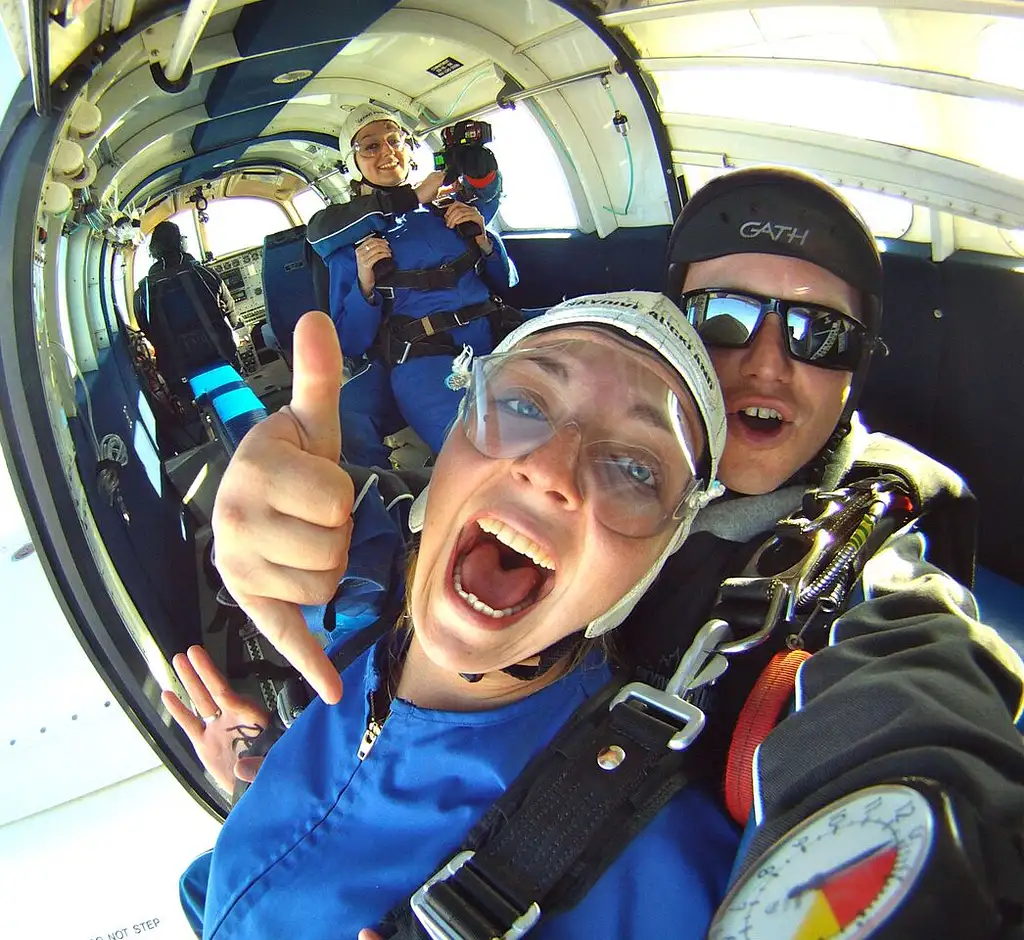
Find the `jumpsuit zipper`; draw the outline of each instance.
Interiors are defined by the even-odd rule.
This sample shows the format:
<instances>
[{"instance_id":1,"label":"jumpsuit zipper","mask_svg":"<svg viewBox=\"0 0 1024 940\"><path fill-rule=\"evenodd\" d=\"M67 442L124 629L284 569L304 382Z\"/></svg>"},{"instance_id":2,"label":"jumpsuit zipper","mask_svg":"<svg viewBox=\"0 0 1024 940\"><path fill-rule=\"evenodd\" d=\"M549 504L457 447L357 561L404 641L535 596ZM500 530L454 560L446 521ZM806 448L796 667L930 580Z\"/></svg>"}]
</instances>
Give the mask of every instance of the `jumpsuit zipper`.
<instances>
[{"instance_id":1,"label":"jumpsuit zipper","mask_svg":"<svg viewBox=\"0 0 1024 940\"><path fill-rule=\"evenodd\" d=\"M378 709L377 702L378 693L370 692L368 697L370 717L359 746L357 756L360 761L366 760L381 733L384 725L390 713L390 700L383 709Z\"/></svg>"}]
</instances>

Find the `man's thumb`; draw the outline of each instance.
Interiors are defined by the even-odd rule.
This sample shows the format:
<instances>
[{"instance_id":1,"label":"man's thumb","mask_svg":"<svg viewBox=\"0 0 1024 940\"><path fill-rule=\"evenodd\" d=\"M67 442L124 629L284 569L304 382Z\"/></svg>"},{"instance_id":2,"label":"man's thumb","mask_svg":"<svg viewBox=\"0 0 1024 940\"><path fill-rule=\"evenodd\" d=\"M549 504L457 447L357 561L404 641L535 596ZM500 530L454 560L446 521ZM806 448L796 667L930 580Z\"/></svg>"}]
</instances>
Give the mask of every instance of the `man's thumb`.
<instances>
[{"instance_id":1,"label":"man's thumb","mask_svg":"<svg viewBox=\"0 0 1024 940\"><path fill-rule=\"evenodd\" d=\"M303 315L298 322L293 337L293 380L290 410L305 434L307 452L338 462L341 452L341 434L339 408L343 369L342 355L335 327L329 316L319 311L310 311Z\"/></svg>"}]
</instances>

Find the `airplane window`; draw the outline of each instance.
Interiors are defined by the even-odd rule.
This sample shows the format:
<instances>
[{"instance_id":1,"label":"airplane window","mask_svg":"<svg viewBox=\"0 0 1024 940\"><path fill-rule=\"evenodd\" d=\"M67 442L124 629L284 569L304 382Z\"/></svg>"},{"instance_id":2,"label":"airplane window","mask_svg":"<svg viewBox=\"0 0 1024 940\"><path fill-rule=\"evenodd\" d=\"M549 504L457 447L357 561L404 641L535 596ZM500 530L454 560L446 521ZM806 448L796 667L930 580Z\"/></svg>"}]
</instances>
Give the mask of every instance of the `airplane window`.
<instances>
[{"instance_id":1,"label":"airplane window","mask_svg":"<svg viewBox=\"0 0 1024 940\"><path fill-rule=\"evenodd\" d=\"M1010 247L1014 252L1024 258L1024 229L1019 229L1010 231L1004 230L1002 234Z\"/></svg>"},{"instance_id":2,"label":"airplane window","mask_svg":"<svg viewBox=\"0 0 1024 940\"><path fill-rule=\"evenodd\" d=\"M125 275L126 261L124 252L118 250L113 257L111 280L114 294L114 300L120 319L126 323L130 323L130 312L132 308L131 300L127 296L125 286ZM143 252L137 248L135 255L136 259Z\"/></svg>"},{"instance_id":3,"label":"airplane window","mask_svg":"<svg viewBox=\"0 0 1024 940\"><path fill-rule=\"evenodd\" d=\"M313 215L324 208L326 204L324 200L316 190L310 188L301 191L292 196L292 205L299 215L303 224L307 224Z\"/></svg>"},{"instance_id":4,"label":"airplane window","mask_svg":"<svg viewBox=\"0 0 1024 940\"><path fill-rule=\"evenodd\" d=\"M0 114L6 113L7 108L23 78L21 69L10 46L5 29L0 31Z\"/></svg>"},{"instance_id":5,"label":"airplane window","mask_svg":"<svg viewBox=\"0 0 1024 940\"><path fill-rule=\"evenodd\" d=\"M206 211L209 219L205 224L206 246L215 258L243 249L263 246L265 236L291 228L292 224L283 208L270 200L250 197L237 197L212 201Z\"/></svg>"},{"instance_id":6,"label":"airplane window","mask_svg":"<svg viewBox=\"0 0 1024 940\"><path fill-rule=\"evenodd\" d=\"M911 201L898 197L860 189L840 186L839 190L861 215L871 231L878 238L898 239L907 234L913 221L914 206ZM687 191L691 196L714 178L727 172L727 168L686 165L683 169Z\"/></svg>"},{"instance_id":7,"label":"airplane window","mask_svg":"<svg viewBox=\"0 0 1024 940\"><path fill-rule=\"evenodd\" d=\"M551 140L528 108L520 104L517 108L490 112L481 118L492 125L493 139L491 145L502 171L504 190L499 217L507 229L574 229L578 227L578 219L569 187Z\"/></svg>"},{"instance_id":8,"label":"airplane window","mask_svg":"<svg viewBox=\"0 0 1024 940\"><path fill-rule=\"evenodd\" d=\"M839 187L841 193L859 212L874 235L881 238L901 238L909 231L913 218L913 203L905 199L855 188Z\"/></svg>"}]
</instances>

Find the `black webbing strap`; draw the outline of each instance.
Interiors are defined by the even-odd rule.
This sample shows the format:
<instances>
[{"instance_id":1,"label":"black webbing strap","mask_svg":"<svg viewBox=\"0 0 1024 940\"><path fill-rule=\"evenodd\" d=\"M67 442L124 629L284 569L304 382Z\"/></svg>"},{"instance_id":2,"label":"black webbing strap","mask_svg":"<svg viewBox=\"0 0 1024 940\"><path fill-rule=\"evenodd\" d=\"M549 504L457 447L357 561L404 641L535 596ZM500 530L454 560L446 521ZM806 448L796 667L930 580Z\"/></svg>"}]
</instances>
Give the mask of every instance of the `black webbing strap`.
<instances>
[{"instance_id":1,"label":"black webbing strap","mask_svg":"<svg viewBox=\"0 0 1024 940\"><path fill-rule=\"evenodd\" d=\"M420 341L446 331L465 326L478 319L491 316L500 306L490 299L480 303L466 306L457 310L438 312L416 319L409 319L402 317L393 317L391 330L392 342L415 344Z\"/></svg>"},{"instance_id":2,"label":"black webbing strap","mask_svg":"<svg viewBox=\"0 0 1024 940\"><path fill-rule=\"evenodd\" d=\"M693 781L694 749L671 751L667 742L681 729L679 720L659 710L647 710L633 698L608 709L623 682L615 680L578 710L553 742L531 761L518 778L469 833L456 857L407 902L390 912L379 929L393 940L446 936L478 940L521 935L542 917L571 907L581 899L632 839L681 788ZM435 924L426 930L421 920Z\"/></svg>"},{"instance_id":3,"label":"black webbing strap","mask_svg":"<svg viewBox=\"0 0 1024 940\"><path fill-rule=\"evenodd\" d=\"M196 277L202 278L199 268L195 265L191 270L187 270L183 279L183 286L185 293L192 305L203 329L214 350L229 364L234 362L236 358L236 351L227 347L218 335L200 298L190 275L194 272Z\"/></svg>"},{"instance_id":4,"label":"black webbing strap","mask_svg":"<svg viewBox=\"0 0 1024 940\"><path fill-rule=\"evenodd\" d=\"M377 280L375 286L379 288L416 290L420 291L453 289L461 278L468 272L475 269L483 260L483 254L474 241L467 251L451 262L445 262L436 268L408 270L397 270L393 273Z\"/></svg>"}]
</instances>

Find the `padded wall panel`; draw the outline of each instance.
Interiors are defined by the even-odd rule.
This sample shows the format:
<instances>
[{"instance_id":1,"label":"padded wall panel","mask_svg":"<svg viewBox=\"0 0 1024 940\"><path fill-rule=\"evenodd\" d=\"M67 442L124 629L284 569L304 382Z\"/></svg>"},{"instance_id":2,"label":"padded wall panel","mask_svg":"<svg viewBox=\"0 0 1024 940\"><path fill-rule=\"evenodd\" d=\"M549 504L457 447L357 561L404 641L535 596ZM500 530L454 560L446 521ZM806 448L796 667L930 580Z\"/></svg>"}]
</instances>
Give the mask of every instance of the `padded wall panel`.
<instances>
[{"instance_id":1,"label":"padded wall panel","mask_svg":"<svg viewBox=\"0 0 1024 940\"><path fill-rule=\"evenodd\" d=\"M249 5L244 8L235 27L234 36L240 54L244 56L256 56L330 39L347 41L357 36L382 15L396 5L398 0L282 0L264 0L264 2Z\"/></svg>"},{"instance_id":2,"label":"padded wall panel","mask_svg":"<svg viewBox=\"0 0 1024 940\"><path fill-rule=\"evenodd\" d=\"M574 234L568 238L518 237L508 238L505 243L509 254L519 270L520 284L508 291L505 299L514 306L528 308L551 306L564 298L587 293L628 289L662 290L670 226L652 226L639 228L619 228L603 240L595 234Z\"/></svg>"},{"instance_id":3,"label":"padded wall panel","mask_svg":"<svg viewBox=\"0 0 1024 940\"><path fill-rule=\"evenodd\" d=\"M87 414L79 386L79 418L68 423L75 438L78 468L107 550L132 599L163 651L168 655L186 648L189 643L200 641L197 579L192 534L188 532L182 537L180 498L166 480L162 480L162 493L157 493L133 439L137 424L137 393L126 387L113 350L107 348L98 355L99 370L87 374L96 436L101 439L108 433L118 433L128 447L128 464L120 470L120 492L131 521L125 523L116 507L112 509L99 494L96 483L96 459L91 436L82 423ZM131 431L125 414L132 417ZM142 433L148 448L148 434Z\"/></svg>"},{"instance_id":4,"label":"padded wall panel","mask_svg":"<svg viewBox=\"0 0 1024 940\"><path fill-rule=\"evenodd\" d=\"M250 145L279 111L278 105L269 105L211 120L197 126L191 138L193 150L197 154L232 145Z\"/></svg>"},{"instance_id":5,"label":"padded wall panel","mask_svg":"<svg viewBox=\"0 0 1024 940\"><path fill-rule=\"evenodd\" d=\"M935 318L934 311L940 308L941 283L937 267L928 258L916 258L886 253L883 257L884 281L883 314L881 334L890 350L889 356L875 356L860 405L862 416L871 429L883 431L907 441L932 454L935 432L935 406L941 363L950 332L950 320Z\"/></svg>"},{"instance_id":6,"label":"padded wall panel","mask_svg":"<svg viewBox=\"0 0 1024 940\"><path fill-rule=\"evenodd\" d=\"M934 451L938 459L951 459L953 454L981 504L980 563L1024 585L1024 553L1021 549L1021 534L1024 530L1024 501L1021 497L1021 483L1024 472L1024 364L1024 275L950 260L942 264L943 309L951 331L939 379L939 393L936 400L937 432Z\"/></svg>"}]
</instances>

